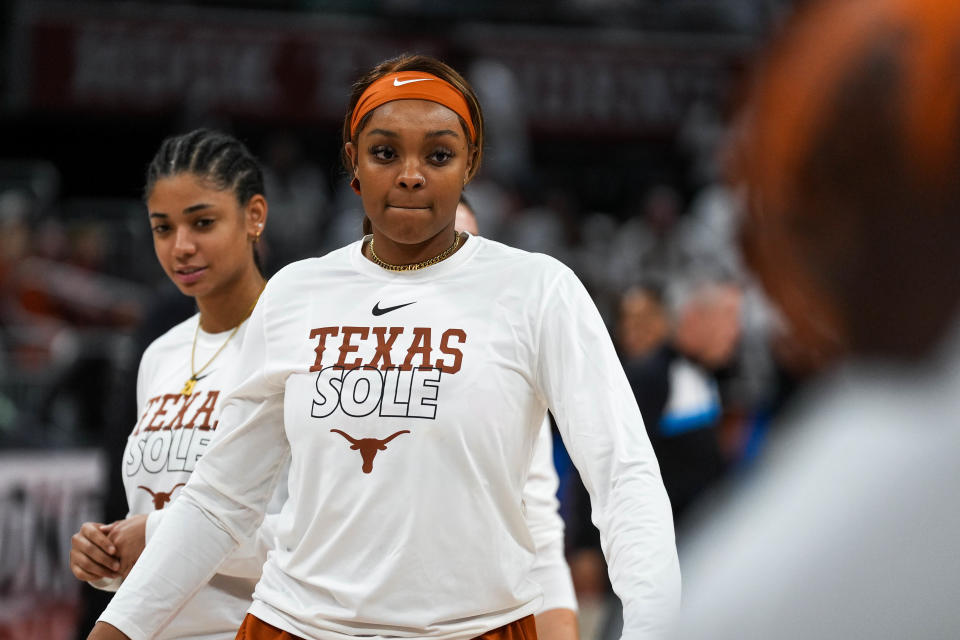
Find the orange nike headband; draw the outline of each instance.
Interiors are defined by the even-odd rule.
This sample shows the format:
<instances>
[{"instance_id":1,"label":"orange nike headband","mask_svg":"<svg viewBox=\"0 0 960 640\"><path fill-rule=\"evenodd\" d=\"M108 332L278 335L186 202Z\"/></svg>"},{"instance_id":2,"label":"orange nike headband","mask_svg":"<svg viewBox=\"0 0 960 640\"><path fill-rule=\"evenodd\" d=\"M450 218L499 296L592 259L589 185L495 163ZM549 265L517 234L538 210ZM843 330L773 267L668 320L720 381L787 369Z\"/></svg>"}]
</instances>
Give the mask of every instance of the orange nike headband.
<instances>
[{"instance_id":1,"label":"orange nike headband","mask_svg":"<svg viewBox=\"0 0 960 640\"><path fill-rule=\"evenodd\" d=\"M446 81L432 74L416 71L402 71L389 74L370 84L360 97L352 113L350 129L352 137L356 135L362 118L376 108L388 102L405 99L417 99L430 101L443 105L458 114L467 125L471 143L476 141L476 132L467 102L462 92Z\"/></svg>"}]
</instances>

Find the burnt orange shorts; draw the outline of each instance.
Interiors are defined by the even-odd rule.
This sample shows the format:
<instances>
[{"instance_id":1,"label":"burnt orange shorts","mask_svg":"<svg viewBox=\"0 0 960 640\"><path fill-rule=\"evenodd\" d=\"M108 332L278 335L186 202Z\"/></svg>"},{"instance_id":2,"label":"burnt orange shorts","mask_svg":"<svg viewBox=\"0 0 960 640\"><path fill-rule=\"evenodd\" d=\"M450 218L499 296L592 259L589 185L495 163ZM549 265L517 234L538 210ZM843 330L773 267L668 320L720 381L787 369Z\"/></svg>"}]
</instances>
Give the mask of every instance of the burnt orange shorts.
<instances>
[{"instance_id":1,"label":"burnt orange shorts","mask_svg":"<svg viewBox=\"0 0 960 640\"><path fill-rule=\"evenodd\" d=\"M246 614L235 640L307 640L279 629L262 621L250 614ZM521 619L487 632L474 640L537 640L534 615L529 615Z\"/></svg>"}]
</instances>

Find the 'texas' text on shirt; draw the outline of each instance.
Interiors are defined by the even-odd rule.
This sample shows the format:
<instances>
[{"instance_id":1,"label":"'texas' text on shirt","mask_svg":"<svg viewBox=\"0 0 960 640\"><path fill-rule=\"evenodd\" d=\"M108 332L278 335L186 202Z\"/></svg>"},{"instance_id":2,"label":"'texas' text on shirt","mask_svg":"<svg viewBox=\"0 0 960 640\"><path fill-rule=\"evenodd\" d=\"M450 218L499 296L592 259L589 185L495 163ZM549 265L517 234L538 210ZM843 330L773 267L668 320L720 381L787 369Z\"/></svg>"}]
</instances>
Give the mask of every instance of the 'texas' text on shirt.
<instances>
[{"instance_id":1,"label":"'texas' text on shirt","mask_svg":"<svg viewBox=\"0 0 960 640\"><path fill-rule=\"evenodd\" d=\"M463 352L455 346L466 342L466 332L461 329L446 329L434 346L432 328L426 327L415 327L411 329L410 337L399 346L406 343L402 361L394 361L393 356L394 346L406 332L404 327L374 327L344 326L317 328L310 330L309 338L315 341L316 360L309 370L313 373L331 365L348 369L363 367L379 368L385 370L395 367L407 372L415 366L436 368L446 374L455 374L461 369ZM328 355L327 338L341 336L340 347L333 352L337 362L326 362L333 358ZM351 355L360 350L363 342L375 348L368 362ZM438 353L437 360L432 358Z\"/></svg>"}]
</instances>

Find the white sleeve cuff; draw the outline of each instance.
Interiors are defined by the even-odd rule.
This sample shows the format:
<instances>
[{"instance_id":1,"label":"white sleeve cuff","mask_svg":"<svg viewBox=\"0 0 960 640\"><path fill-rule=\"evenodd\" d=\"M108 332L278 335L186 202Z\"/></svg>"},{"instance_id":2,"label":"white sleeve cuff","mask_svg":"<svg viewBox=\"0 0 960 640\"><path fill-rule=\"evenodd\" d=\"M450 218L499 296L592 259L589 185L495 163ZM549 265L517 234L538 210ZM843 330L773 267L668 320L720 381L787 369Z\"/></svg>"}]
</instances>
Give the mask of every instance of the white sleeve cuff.
<instances>
[{"instance_id":1,"label":"white sleeve cuff","mask_svg":"<svg viewBox=\"0 0 960 640\"><path fill-rule=\"evenodd\" d=\"M537 614L554 609L567 609L578 612L578 605L569 568L563 554L563 539L552 542L538 550L538 556L531 573L531 578L541 586L543 593L543 600Z\"/></svg>"},{"instance_id":2,"label":"white sleeve cuff","mask_svg":"<svg viewBox=\"0 0 960 640\"><path fill-rule=\"evenodd\" d=\"M100 616L97 621L109 624L122 632L131 640L151 640L151 634L141 628L131 621L111 615L110 610L105 610Z\"/></svg>"}]
</instances>

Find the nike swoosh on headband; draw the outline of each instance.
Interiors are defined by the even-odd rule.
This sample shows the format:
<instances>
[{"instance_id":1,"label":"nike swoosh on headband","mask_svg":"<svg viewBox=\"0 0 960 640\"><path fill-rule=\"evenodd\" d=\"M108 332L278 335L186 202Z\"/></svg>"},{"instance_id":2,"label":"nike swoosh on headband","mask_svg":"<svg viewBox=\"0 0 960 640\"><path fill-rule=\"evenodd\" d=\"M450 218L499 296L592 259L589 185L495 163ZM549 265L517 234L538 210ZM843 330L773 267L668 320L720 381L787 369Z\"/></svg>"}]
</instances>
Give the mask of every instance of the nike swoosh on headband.
<instances>
[{"instance_id":1,"label":"nike swoosh on headband","mask_svg":"<svg viewBox=\"0 0 960 640\"><path fill-rule=\"evenodd\" d=\"M393 86L398 87L407 84L417 82L433 80L433 78L426 78L412 79L401 81L397 78L394 78L393 82Z\"/></svg>"}]
</instances>

